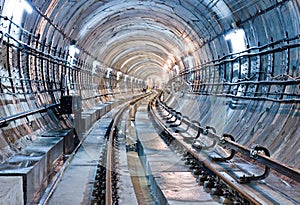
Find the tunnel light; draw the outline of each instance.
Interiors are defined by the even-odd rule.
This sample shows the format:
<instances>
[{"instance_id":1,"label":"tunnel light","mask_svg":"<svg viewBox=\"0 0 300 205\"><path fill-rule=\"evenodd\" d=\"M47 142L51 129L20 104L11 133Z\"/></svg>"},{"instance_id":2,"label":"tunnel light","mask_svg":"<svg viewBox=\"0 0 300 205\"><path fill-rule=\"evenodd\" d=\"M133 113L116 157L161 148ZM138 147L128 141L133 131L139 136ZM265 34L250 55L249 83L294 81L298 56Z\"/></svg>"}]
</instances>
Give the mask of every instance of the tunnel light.
<instances>
[{"instance_id":1,"label":"tunnel light","mask_svg":"<svg viewBox=\"0 0 300 205\"><path fill-rule=\"evenodd\" d=\"M10 1L5 1L4 8L3 6L3 11L2 15L7 16L10 20L12 17L14 21L15 21L17 18L19 22L15 22L17 24L21 22L21 18L23 14L24 10L28 13L31 14L33 11L33 9L31 5L25 0L8 0Z\"/></svg>"},{"instance_id":2,"label":"tunnel light","mask_svg":"<svg viewBox=\"0 0 300 205\"><path fill-rule=\"evenodd\" d=\"M230 51L234 53L241 52L245 50L246 50L245 33L243 29L236 29L232 31L231 31L225 35L225 39L229 44Z\"/></svg>"},{"instance_id":3,"label":"tunnel light","mask_svg":"<svg viewBox=\"0 0 300 205\"><path fill-rule=\"evenodd\" d=\"M96 73L97 71L100 67L101 66L100 61L99 63L96 59L94 62L93 60L93 66L92 73Z\"/></svg>"},{"instance_id":4,"label":"tunnel light","mask_svg":"<svg viewBox=\"0 0 300 205\"><path fill-rule=\"evenodd\" d=\"M134 79L136 78L132 77L131 78L131 83L134 83Z\"/></svg>"},{"instance_id":5,"label":"tunnel light","mask_svg":"<svg viewBox=\"0 0 300 205\"><path fill-rule=\"evenodd\" d=\"M173 66L173 71L177 72L176 73L177 76L179 73L179 66L177 64Z\"/></svg>"},{"instance_id":6,"label":"tunnel light","mask_svg":"<svg viewBox=\"0 0 300 205\"><path fill-rule=\"evenodd\" d=\"M117 73L117 77L116 80L120 80L121 76L122 76L122 72L118 71Z\"/></svg>"},{"instance_id":7,"label":"tunnel light","mask_svg":"<svg viewBox=\"0 0 300 205\"><path fill-rule=\"evenodd\" d=\"M25 11L30 14L33 12L33 9L31 5L25 0L21 0L21 4Z\"/></svg>"},{"instance_id":8,"label":"tunnel light","mask_svg":"<svg viewBox=\"0 0 300 205\"><path fill-rule=\"evenodd\" d=\"M107 68L106 73L106 78L110 78L111 72L114 70L111 68Z\"/></svg>"},{"instance_id":9,"label":"tunnel light","mask_svg":"<svg viewBox=\"0 0 300 205\"><path fill-rule=\"evenodd\" d=\"M124 78L124 82L126 82L127 81L128 75L125 75Z\"/></svg>"},{"instance_id":10,"label":"tunnel light","mask_svg":"<svg viewBox=\"0 0 300 205\"><path fill-rule=\"evenodd\" d=\"M186 56L183 60L185 66L187 70L191 70L194 66L194 57L190 55L188 56Z\"/></svg>"},{"instance_id":11,"label":"tunnel light","mask_svg":"<svg viewBox=\"0 0 300 205\"><path fill-rule=\"evenodd\" d=\"M75 63L76 62L74 62L76 58L76 54L79 54L80 50L78 48L77 49L75 44L74 44L73 44L69 46L69 52L68 61L72 67Z\"/></svg>"},{"instance_id":12,"label":"tunnel light","mask_svg":"<svg viewBox=\"0 0 300 205\"><path fill-rule=\"evenodd\" d=\"M5 33L10 33L11 36L16 39L19 39L20 35L20 30L19 26L21 26L23 17L24 10L28 13L32 13L33 10L30 4L24 0L8 0L10 1L5 1L4 4L2 12L2 16L6 16L8 19L12 20L14 24L12 24L8 21L3 19L1 19L1 24L3 24L2 28L3 28L2 32Z\"/></svg>"},{"instance_id":13,"label":"tunnel light","mask_svg":"<svg viewBox=\"0 0 300 205\"><path fill-rule=\"evenodd\" d=\"M80 51L78 48L77 49L75 45L71 45L69 48L69 55L74 57L76 53L77 55Z\"/></svg>"}]
</instances>

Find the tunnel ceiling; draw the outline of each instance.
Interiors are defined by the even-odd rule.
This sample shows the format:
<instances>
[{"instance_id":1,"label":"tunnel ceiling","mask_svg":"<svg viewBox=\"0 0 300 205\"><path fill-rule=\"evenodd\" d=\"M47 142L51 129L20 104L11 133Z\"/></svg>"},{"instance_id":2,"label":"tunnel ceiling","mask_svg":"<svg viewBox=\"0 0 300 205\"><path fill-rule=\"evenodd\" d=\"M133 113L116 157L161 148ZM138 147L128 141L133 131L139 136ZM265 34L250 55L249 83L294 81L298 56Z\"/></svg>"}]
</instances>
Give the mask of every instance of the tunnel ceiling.
<instances>
[{"instance_id":1,"label":"tunnel ceiling","mask_svg":"<svg viewBox=\"0 0 300 205\"><path fill-rule=\"evenodd\" d=\"M161 80L165 80L166 70L167 66L173 64L189 53L196 51L206 42L211 40L251 17L282 1L264 0L266 1L244 0L162 0L159 1L155 0L109 0L105 1L93 0L57 0L55 1L38 1L32 2L38 9L48 17L72 39L77 40L79 46L96 58L106 66L113 68L127 74L135 76L145 80L150 76ZM39 23L37 30L43 33L41 23Z\"/></svg>"}]
</instances>

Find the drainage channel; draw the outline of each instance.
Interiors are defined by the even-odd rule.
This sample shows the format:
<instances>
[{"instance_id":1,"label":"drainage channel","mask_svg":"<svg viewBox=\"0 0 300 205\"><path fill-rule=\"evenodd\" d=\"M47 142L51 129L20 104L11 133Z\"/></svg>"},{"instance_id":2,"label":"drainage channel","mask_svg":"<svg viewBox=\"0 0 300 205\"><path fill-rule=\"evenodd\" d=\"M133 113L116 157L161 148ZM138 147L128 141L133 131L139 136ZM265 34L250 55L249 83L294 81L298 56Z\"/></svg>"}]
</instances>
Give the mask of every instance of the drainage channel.
<instances>
[{"instance_id":1,"label":"drainage channel","mask_svg":"<svg viewBox=\"0 0 300 205\"><path fill-rule=\"evenodd\" d=\"M173 152L161 138L158 133L152 125L147 112L147 105L143 104L140 108L137 114L136 127L138 135L138 151L142 164L146 171L147 179L151 185L151 189L157 200L158 204L162 205L173 204L179 205L190 204L208 204L212 205L218 203L214 201L210 194L202 190L197 184L194 176L190 173L185 164L177 153Z\"/></svg>"},{"instance_id":2,"label":"drainage channel","mask_svg":"<svg viewBox=\"0 0 300 205\"><path fill-rule=\"evenodd\" d=\"M101 169L97 175L98 176L106 176L106 180L102 179L98 186L100 189L94 197L96 199L90 204L110 204L110 200L104 199L104 195L108 193L107 188L111 188L112 198L112 204L132 205L136 204L151 205L156 204L155 199L152 194L140 159L138 154L136 145L137 139L135 127L134 116L140 102L135 102L123 110L121 115L115 121L115 125L108 129L114 131L114 145L108 146L104 146L101 159L99 163L103 165L98 169ZM111 166L108 166L108 160L105 160L107 155L106 154L110 148L112 148L110 153L112 159ZM107 178L107 172L111 172L112 180L108 185Z\"/></svg>"},{"instance_id":3,"label":"drainage channel","mask_svg":"<svg viewBox=\"0 0 300 205\"><path fill-rule=\"evenodd\" d=\"M152 194L151 192L150 185L147 180L145 171L143 167L139 156L137 152L138 147L136 145L136 136L134 122L130 121L128 124L126 136L127 154L127 158L128 166L133 186L136 196L138 203L138 204L149 205L153 205L155 202L155 198Z\"/></svg>"},{"instance_id":4,"label":"drainage channel","mask_svg":"<svg viewBox=\"0 0 300 205\"><path fill-rule=\"evenodd\" d=\"M152 193L150 188L150 184L148 182L144 168L138 154L137 139L137 134L135 126L135 116L137 109L140 105L140 101L139 103L132 105L130 110L128 114L129 114L129 118L124 117L123 122L124 120L125 127L126 145L127 161L129 172L135 193L138 204L151 205L155 204L155 198Z\"/></svg>"}]
</instances>

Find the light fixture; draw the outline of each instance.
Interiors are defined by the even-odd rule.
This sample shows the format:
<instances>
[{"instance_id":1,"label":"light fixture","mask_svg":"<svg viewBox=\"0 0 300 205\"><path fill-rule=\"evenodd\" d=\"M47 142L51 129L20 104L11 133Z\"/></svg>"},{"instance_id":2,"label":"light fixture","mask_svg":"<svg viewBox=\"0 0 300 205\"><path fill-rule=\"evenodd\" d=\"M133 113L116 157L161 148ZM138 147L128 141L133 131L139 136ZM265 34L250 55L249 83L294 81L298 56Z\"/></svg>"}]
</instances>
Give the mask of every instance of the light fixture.
<instances>
[{"instance_id":1,"label":"light fixture","mask_svg":"<svg viewBox=\"0 0 300 205\"><path fill-rule=\"evenodd\" d=\"M114 70L111 68L107 68L106 73L106 78L110 78L111 72Z\"/></svg>"},{"instance_id":2,"label":"light fixture","mask_svg":"<svg viewBox=\"0 0 300 205\"><path fill-rule=\"evenodd\" d=\"M69 48L69 55L74 57L76 53L77 54L78 54L80 50L78 48L77 49L75 45L71 45Z\"/></svg>"},{"instance_id":3,"label":"light fixture","mask_svg":"<svg viewBox=\"0 0 300 205\"><path fill-rule=\"evenodd\" d=\"M121 76L122 76L122 72L118 71L117 74L117 78L116 79L117 81L120 80Z\"/></svg>"},{"instance_id":4,"label":"light fixture","mask_svg":"<svg viewBox=\"0 0 300 205\"><path fill-rule=\"evenodd\" d=\"M245 50L246 48L245 35L245 31L242 29L235 29L227 33L224 37L226 41L228 41L230 49L230 51L234 53L239 52L241 52Z\"/></svg>"},{"instance_id":5,"label":"light fixture","mask_svg":"<svg viewBox=\"0 0 300 205\"><path fill-rule=\"evenodd\" d=\"M93 66L92 73L96 73L98 69L99 69L101 65L100 62L99 62L96 60L93 61Z\"/></svg>"},{"instance_id":6,"label":"light fixture","mask_svg":"<svg viewBox=\"0 0 300 205\"><path fill-rule=\"evenodd\" d=\"M72 67L73 66L76 64L76 55L80 53L80 48L79 50L76 46L77 42L76 40L71 40L70 45L68 48L68 61Z\"/></svg>"},{"instance_id":7,"label":"light fixture","mask_svg":"<svg viewBox=\"0 0 300 205\"><path fill-rule=\"evenodd\" d=\"M183 61L185 66L187 70L191 70L194 66L194 57L190 54L184 58Z\"/></svg>"},{"instance_id":8,"label":"light fixture","mask_svg":"<svg viewBox=\"0 0 300 205\"><path fill-rule=\"evenodd\" d=\"M179 73L179 67L176 63L173 67L173 71L177 72L176 73L177 76Z\"/></svg>"},{"instance_id":9,"label":"light fixture","mask_svg":"<svg viewBox=\"0 0 300 205\"><path fill-rule=\"evenodd\" d=\"M22 6L27 13L31 14L33 11L33 9L31 5L25 0L21 0L21 2Z\"/></svg>"}]
</instances>

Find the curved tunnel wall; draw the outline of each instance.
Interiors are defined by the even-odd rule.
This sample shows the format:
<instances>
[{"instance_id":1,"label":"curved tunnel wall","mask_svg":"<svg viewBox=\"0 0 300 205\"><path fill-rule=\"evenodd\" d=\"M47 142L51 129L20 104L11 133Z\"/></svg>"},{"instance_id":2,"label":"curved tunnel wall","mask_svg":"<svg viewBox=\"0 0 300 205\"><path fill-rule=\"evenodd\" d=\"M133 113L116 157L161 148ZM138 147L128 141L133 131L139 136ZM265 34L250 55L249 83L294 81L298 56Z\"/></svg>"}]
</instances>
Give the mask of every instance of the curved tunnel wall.
<instances>
[{"instance_id":1,"label":"curved tunnel wall","mask_svg":"<svg viewBox=\"0 0 300 205\"><path fill-rule=\"evenodd\" d=\"M19 152L39 135L47 130L64 129L74 127L73 115L65 115L60 113L60 100L63 95L80 95L82 99L82 111L90 109L96 105L105 103L113 99L127 95L133 95L140 92L144 86L141 81L134 81L121 79L117 79L116 72L111 72L109 76L106 69L108 68L93 64L93 61L84 61L79 58L71 64L69 60L71 55L67 49L72 40L63 33L51 20L37 12L35 16L30 16L25 14L24 26L15 24L14 19L7 19L6 16L1 16L1 58L0 62L1 80L1 127L0 160L4 161L11 156ZM82 58L86 56L92 59L91 55L83 51ZM41 30L42 24L45 26ZM34 27L38 25L38 30Z\"/></svg>"},{"instance_id":2,"label":"curved tunnel wall","mask_svg":"<svg viewBox=\"0 0 300 205\"><path fill-rule=\"evenodd\" d=\"M225 133L232 134L237 141L247 146L258 143L269 148L273 157L288 164L299 168L299 160L289 153L299 153L299 47L299 2L295 0L265 1L240 1L230 0L210 1L206 0L174 1L167 2L155 1L112 1L108 2L92 1L31 1L34 12L30 14L24 12L22 21L14 25L15 19L6 19L4 0L1 3L1 120L1 153L2 161L17 152L42 132L49 129L65 128L74 126L72 116L58 114L61 95L82 95L83 110L90 109L97 104L105 103L115 98L139 93L146 84L149 76L165 81L164 98L170 106L180 109L183 114L200 121L204 125L214 126L220 134ZM18 113L23 113L30 110L36 112L8 123L4 120ZM74 45L81 50L71 62L70 45ZM242 32L242 37L234 34ZM240 44L238 50L236 44L237 40Z\"/></svg>"},{"instance_id":3,"label":"curved tunnel wall","mask_svg":"<svg viewBox=\"0 0 300 205\"><path fill-rule=\"evenodd\" d=\"M164 95L169 106L178 109L187 116L200 122L204 126L210 126L215 127L219 134L227 133L233 135L236 141L249 147L255 144L259 144L268 148L274 158L289 165L299 167L299 161L293 155L299 155L299 56L299 49L297 45L299 41L297 22L299 18L299 4L291 1L279 3L256 13L246 15L245 11L236 14L240 18L237 22L239 29L244 28L246 35L246 49L238 53L232 53L230 42L226 42L226 33L208 42L197 52L202 58L200 64L189 70L185 70L170 81L168 90ZM251 13L251 6L247 11ZM296 20L291 22L291 18ZM224 51L224 47L229 49Z\"/></svg>"}]
</instances>

